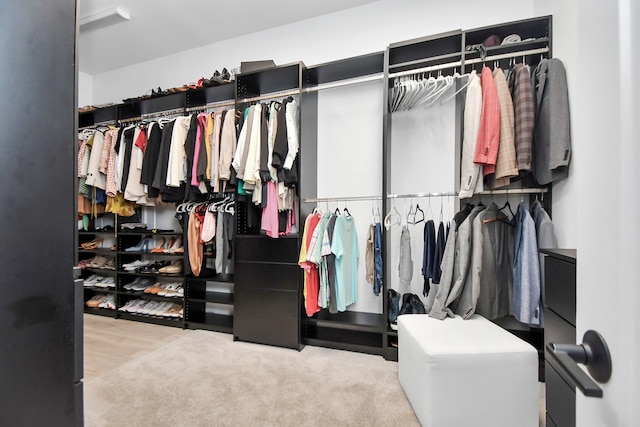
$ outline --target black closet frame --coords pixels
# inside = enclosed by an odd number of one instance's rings
[[[303,142],[307,150],[312,146],[317,159],[318,133],[318,94],[322,90],[372,81],[379,77],[382,81],[384,52],[377,52],[325,63],[309,67],[305,72],[305,79],[302,98],[302,121]],[[304,336],[304,344],[379,355],[383,355],[383,334],[384,320],[382,314],[348,311],[331,314],[326,308],[308,318],[303,310]],[[310,214],[316,205],[315,201],[305,201],[305,199],[315,199],[315,195],[306,194],[300,203],[306,207],[300,210]],[[317,165],[314,171],[314,179],[317,180]],[[313,184],[317,189],[317,181]]]
[[[295,240],[299,251],[304,220],[316,204],[303,200],[317,198],[317,168],[318,92],[325,87],[348,85],[350,80],[380,74],[383,84],[382,183],[382,218],[389,212],[389,196],[391,192],[391,114],[388,107],[388,97],[392,73],[412,70],[459,61],[464,70],[470,61],[478,60],[480,51],[465,51],[466,44],[479,44],[489,35],[497,33],[503,37],[512,33],[518,33],[524,38],[539,35],[541,27],[546,34],[544,38],[512,45],[486,48],[486,55],[490,57],[499,54],[518,56],[518,52],[543,46],[549,47],[545,57],[552,57],[552,16],[543,16],[468,30],[458,30],[390,44],[385,51],[347,58],[307,67],[301,62],[239,74],[234,82],[217,87],[197,89],[151,99],[131,101],[79,114],[79,128],[102,123],[131,120],[146,114],[177,108],[188,109],[218,102],[233,101],[237,109],[257,100],[276,98],[283,92],[295,91],[300,103],[300,150],[298,155],[300,183],[297,194],[299,202],[298,223],[299,235],[284,237]],[[308,319],[304,311],[302,296],[302,270],[299,274],[299,341],[295,348],[301,349],[305,344],[381,355],[388,360],[397,360],[398,349],[389,340],[398,334],[387,326],[387,293],[392,270],[387,255],[390,250],[387,230],[383,228],[383,281],[382,314],[346,311],[332,315],[323,310]],[[188,321],[189,289],[187,284],[184,299],[185,308],[184,327],[208,329],[229,333],[233,332],[234,319],[213,319],[196,322]],[[463,105],[459,101],[456,106],[455,165],[453,188],[458,192],[459,186]],[[246,234],[237,223],[240,234],[234,241],[237,247],[238,240],[268,238],[255,234]],[[543,197],[543,205],[551,216],[551,186],[547,186],[547,193]],[[194,298],[202,303],[212,302],[233,303],[226,297],[210,298]],[[234,278],[214,277],[208,280],[230,281]],[[292,80],[298,79],[298,84],[290,85]],[[460,202],[456,197],[456,210]],[[488,191],[481,194],[492,194]]]
[[[383,172],[382,176],[383,200],[383,219],[390,209],[391,179],[391,147],[392,114],[389,110],[389,93],[396,73],[430,68],[446,70],[465,70],[470,64],[476,68],[484,63],[481,57],[481,51],[476,49],[466,50],[466,46],[480,44],[489,36],[495,34],[503,38],[516,32],[523,39],[537,36],[537,39],[504,46],[489,47],[485,49],[487,63],[491,65],[493,56],[502,55],[519,58],[520,52],[547,47],[546,58],[552,58],[552,16],[548,15],[467,30],[457,30],[391,44],[385,51],[383,101],[384,105],[383,124]],[[462,102],[456,102],[455,149],[456,154],[452,187],[456,194],[459,190],[459,184],[462,140],[463,110],[464,106]],[[532,343],[538,350],[543,364],[543,330],[530,328],[529,331],[509,330],[513,333]],[[384,357],[388,360],[398,360],[398,348],[390,343],[392,339],[397,339],[397,332],[388,327],[385,320],[384,333]],[[384,319],[388,316],[387,292],[390,287],[390,278],[394,271],[387,256],[383,256],[384,267],[383,271],[384,295]],[[383,228],[383,255],[390,253],[389,231]],[[543,205],[551,216],[551,186],[549,185],[543,200]],[[486,191],[466,200],[470,201],[481,195],[491,195],[492,191]],[[459,210],[461,200],[455,197],[454,210]],[[510,187],[513,194],[518,194],[518,188]],[[424,191],[447,191],[451,189],[438,189]],[[454,66],[446,64],[460,63]],[[535,196],[529,195],[530,200]]]

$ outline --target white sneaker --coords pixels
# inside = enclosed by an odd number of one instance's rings
[[[143,314],[148,315],[154,310],[157,309],[160,304],[159,302],[155,301],[149,301],[143,308],[138,311],[139,314]]]
[[[168,302],[162,302],[158,307],[158,308],[151,313],[150,312],[151,315],[160,316],[165,316],[165,312],[171,307],[172,303]]]

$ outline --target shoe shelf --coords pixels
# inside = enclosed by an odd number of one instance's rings
[[[80,248],[78,250],[79,255],[80,254],[92,254],[111,255],[115,255],[116,251],[109,248],[84,249]]]
[[[186,328],[203,329],[227,333],[233,333],[234,277],[232,274],[214,274],[204,277],[185,277]]]
[[[96,308],[88,307],[85,305],[84,309],[84,313],[91,314],[99,315],[102,316],[115,318],[116,316],[116,310],[112,309],[102,308]]]
[[[123,319],[135,321],[141,321],[146,323],[150,323],[159,325],[177,327],[184,328],[184,322],[182,318],[172,318],[156,316],[141,314],[117,311],[117,317]]]
[[[201,329],[219,332],[228,333],[233,333],[233,315],[224,315],[195,310],[194,310],[192,305],[188,300],[187,305],[185,327],[191,329]]]
[[[383,341],[384,319],[382,314],[369,313],[348,311],[332,314],[326,310],[322,310],[313,316],[304,320],[304,340],[305,344],[379,355],[383,354]]]
[[[322,310],[313,316],[305,320],[307,324],[315,324],[320,327],[360,331],[377,333],[381,333],[384,326],[384,320],[382,314],[348,311],[331,314],[326,310]]]

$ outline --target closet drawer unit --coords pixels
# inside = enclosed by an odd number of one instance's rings
[[[545,370],[546,413],[553,421],[554,425],[565,427],[571,427],[576,425],[575,406],[576,400],[575,389],[565,382],[550,364],[546,362]]]
[[[259,289],[247,289],[241,288],[235,290],[234,299],[234,310],[236,318],[249,314],[261,314],[267,316],[277,316],[298,319],[300,303],[298,297],[298,292],[292,291],[279,291]]]
[[[234,315],[233,335],[235,339],[296,349],[300,349],[301,338],[300,320],[286,317],[270,316],[263,314],[251,314]]]
[[[546,300],[545,304],[568,322],[575,326],[576,312],[576,267],[575,260],[572,262],[549,255],[545,257],[545,294]]]
[[[550,343],[576,343],[576,328],[556,314],[554,311],[547,309],[545,312],[545,325],[544,342],[545,346]]]
[[[246,261],[272,263],[288,263],[297,264],[299,254],[298,237],[285,237],[276,239],[264,236],[248,236],[237,236],[235,240],[235,257],[236,261]]]
[[[256,289],[279,290],[298,291],[300,287],[300,280],[301,268],[296,264],[272,264],[253,262],[236,262],[234,279],[236,292],[240,289],[247,288]]]

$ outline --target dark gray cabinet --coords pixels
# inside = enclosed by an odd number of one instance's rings
[[[544,309],[545,321],[545,346],[549,343],[576,343],[576,250],[569,249],[540,250],[545,256],[545,305]],[[576,425],[575,416],[575,388],[564,381],[557,371],[550,364],[546,355],[545,371],[547,426],[572,427]]]
[[[240,235],[236,237],[234,309],[233,331],[234,339],[297,349],[302,349],[301,324],[302,291],[301,270],[297,263],[297,254],[299,249],[298,236],[283,237],[275,239],[261,235]]]

